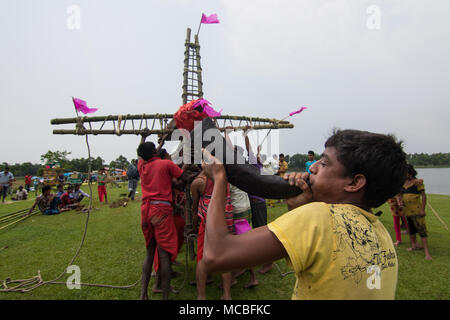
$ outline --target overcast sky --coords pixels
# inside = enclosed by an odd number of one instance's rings
[[[294,129],[280,130],[280,151],[286,154],[305,153],[311,149],[322,153],[324,142],[334,127],[358,129],[393,134],[404,141],[407,153],[427,153],[450,152],[450,61],[450,0],[325,1],[319,0],[139,0],[120,1],[104,0],[1,0],[0,5],[0,86],[1,134],[0,163],[40,162],[40,156],[50,150],[71,151],[69,158],[88,157],[85,142],[82,136],[52,135],[53,129],[74,128],[70,126],[51,126],[50,119],[75,117],[71,95],[86,100],[88,105],[99,109],[95,115],[173,113],[181,106],[182,77],[186,28],[191,27],[195,33],[202,13],[217,13],[221,24],[202,25],[200,38],[205,98],[212,102],[214,108],[228,114],[276,118],[281,119],[302,105],[309,108],[288,120],[295,125]],[[91,136],[90,140],[92,156],[111,161],[121,154],[129,159],[134,158],[139,136]],[[73,16],[67,8],[75,4],[80,10],[79,30],[67,27]]]

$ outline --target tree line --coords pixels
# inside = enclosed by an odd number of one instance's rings
[[[411,164],[416,167],[450,167],[450,153],[436,153],[432,154],[418,153],[412,154],[407,154],[407,161]],[[307,154],[295,154],[291,156],[287,155],[286,154],[285,159],[288,163],[289,167],[289,171],[304,171],[305,169],[306,163],[308,160]],[[315,155],[315,160],[318,160],[321,156]]]
[[[6,166],[10,166],[10,170],[16,177],[21,177],[29,174],[34,175],[41,176],[45,165],[51,165],[58,164],[62,171],[67,171],[88,172],[88,158],[83,158],[67,159],[71,152],[63,151],[49,151],[45,154],[41,155],[41,162],[44,164],[34,164],[29,162],[12,164],[4,162],[0,165],[0,171],[3,171]],[[418,153],[407,154],[407,162],[415,166],[450,167],[450,153],[436,153],[432,154]],[[106,166],[112,169],[126,169],[130,163],[124,155],[119,155],[118,158],[112,161],[108,165],[101,157],[91,158],[91,169],[94,171]],[[289,171],[304,171],[308,158],[307,154],[294,154],[293,156],[285,155],[285,159],[288,163],[289,167]],[[315,159],[318,160],[321,156],[315,154]]]
[[[57,173],[75,171],[85,173],[89,171],[89,158],[80,158],[68,159],[68,156],[72,153],[67,151],[49,151],[40,157],[42,164],[34,164],[30,162],[11,164],[4,162],[0,165],[0,171],[3,171],[6,166],[8,166],[15,177],[22,177],[26,175],[38,176],[42,176],[44,168],[48,165],[53,167],[55,165],[60,168]],[[98,156],[95,158],[91,157],[91,170],[93,171],[98,170],[104,167],[108,167],[111,169],[127,169],[130,163],[124,155],[119,155],[116,159],[107,164],[105,160]]]

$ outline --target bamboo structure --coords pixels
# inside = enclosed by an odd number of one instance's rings
[[[52,125],[76,124],[75,129],[54,129],[52,134],[65,135],[83,135],[87,134],[98,135],[146,135],[155,134],[160,135],[168,132],[169,121],[173,119],[173,114],[151,114],[129,115],[115,115],[72,118],[58,118],[50,120]],[[242,130],[250,128],[254,130],[271,129],[278,129],[293,128],[293,125],[287,121],[279,121],[275,119],[254,117],[227,115],[222,115],[214,119],[217,127],[220,131],[231,130]]]
[[[52,134],[65,135],[138,135],[142,136],[144,142],[146,137],[152,134],[158,134],[161,147],[165,140],[170,138],[170,136],[175,127],[173,118],[173,114],[157,114],[136,114],[81,117],[52,119],[50,124],[57,125],[75,124],[75,129],[54,129]],[[194,42],[191,42],[191,29],[188,27],[186,35],[184,57],[183,82],[182,89],[182,103],[183,105],[193,100],[198,99],[203,97],[203,86],[200,50],[198,35],[194,35]],[[222,115],[213,119],[216,128],[223,132],[224,131],[276,129],[285,129],[295,127],[287,121],[268,118],[253,117],[232,115]],[[189,256],[191,260],[195,260],[195,254],[192,235],[188,235],[188,231],[192,229],[192,200],[190,192],[190,185],[186,185],[186,217],[185,236],[188,248]]]

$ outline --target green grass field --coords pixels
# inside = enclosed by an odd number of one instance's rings
[[[93,210],[90,215],[86,239],[81,251],[74,264],[81,268],[81,283],[91,283],[123,286],[132,284],[140,279],[142,263],[145,255],[144,241],[140,226],[140,201],[129,202],[126,207],[111,208],[107,205],[99,203],[95,185],[93,185]],[[83,235],[87,214],[74,211],[69,211],[53,216],[45,216],[39,213],[24,221],[0,231],[0,279],[26,279],[37,275],[39,269],[44,281],[54,279],[63,272],[79,247]],[[403,244],[398,248],[399,272],[397,299],[450,299],[450,291],[448,281],[450,274],[450,234],[433,214],[431,210],[427,210],[427,222],[430,250],[433,257],[432,261],[425,261],[423,251],[407,252],[408,236],[403,234]],[[27,293],[10,292],[6,293],[0,292],[0,300],[15,299],[86,299],[90,300],[117,299],[139,299],[139,285],[126,289],[117,289],[82,286],[80,290],[75,289],[69,290],[65,285],[47,284]],[[278,260],[275,267],[265,275],[257,274],[260,285],[251,289],[243,289],[243,285],[249,280],[248,272],[238,279],[238,283],[232,289],[232,299],[252,300],[265,299],[271,300],[290,299],[295,281],[294,274],[280,275],[290,270],[284,260]],[[172,268],[182,274],[172,280],[172,286],[179,292],[170,294],[170,299],[196,299],[196,288],[189,283],[195,280],[195,262],[189,260],[186,268],[186,253],[184,245],[177,259],[180,263]],[[446,223],[450,226],[450,196],[428,195],[428,200]],[[32,206],[32,199],[8,204],[0,205],[0,216]],[[207,299],[220,299],[222,292],[218,287],[221,281],[219,275],[214,275],[212,284],[207,286]],[[384,212],[380,218],[394,239],[393,222],[388,207],[384,205],[379,209]],[[120,188],[108,188],[109,202],[116,200],[128,190],[124,183]],[[269,209],[268,218],[270,222],[288,210],[284,204],[279,204],[274,208]],[[65,282],[71,274],[64,274],[59,281]],[[160,294],[151,294],[150,299],[160,299]],[[30,195],[34,199],[34,191]],[[87,198],[83,203],[88,204]]]

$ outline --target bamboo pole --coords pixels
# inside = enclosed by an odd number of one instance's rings
[[[198,88],[199,98],[201,98],[203,97],[202,82],[202,74],[201,61],[200,63],[201,57],[199,51],[200,51],[200,47],[198,37],[198,32],[194,37],[195,41],[196,61],[197,65],[197,69],[198,73],[197,74],[197,78]]]
[[[117,135],[117,130],[108,130],[102,129],[104,130],[79,129],[77,130],[71,129],[55,129],[52,134],[59,135],[83,135],[87,134],[98,135]],[[154,130],[148,130],[121,130],[119,135],[139,135],[146,134],[144,135],[157,134],[162,134],[167,133],[167,130],[162,129]],[[278,125],[260,125],[252,126],[251,129],[255,130],[272,129],[283,129],[294,128],[294,125],[290,124],[282,124]],[[226,130],[231,130],[236,131],[248,129],[250,128],[248,126],[225,126],[227,127],[216,128],[222,132]]]
[[[185,45],[184,60],[183,82],[182,90],[183,88],[182,99],[183,105],[187,103],[187,96],[188,82],[189,66],[188,68],[189,62],[189,50],[191,34],[191,30],[189,27],[187,30]]]
[[[80,120],[77,118],[59,118],[51,119],[50,124],[55,125],[68,124],[77,123],[81,120],[82,123],[91,122],[118,121],[121,118],[125,118],[128,120],[155,119],[168,119],[173,118],[173,114],[136,114],[134,115],[111,115],[107,116],[81,117]],[[280,121],[276,119],[270,118],[251,117],[245,116],[225,115],[221,115],[215,119],[228,120],[238,120],[258,122],[267,122],[281,124],[289,124],[289,121],[284,120]]]

